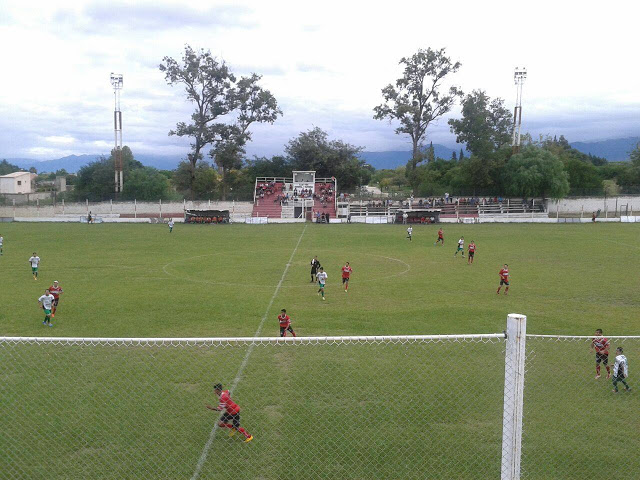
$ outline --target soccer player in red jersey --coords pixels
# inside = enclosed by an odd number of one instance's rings
[[[476,246],[473,240],[472,240],[468,246],[468,264],[472,264],[474,259],[474,255],[476,250]]]
[[[441,242],[441,246],[444,245],[443,231],[441,227],[438,232],[438,238],[434,245],[438,244],[438,242]]]
[[[608,339],[602,336],[603,334],[602,329],[597,329],[595,332],[595,338],[593,338],[590,348],[591,350],[595,350],[596,368],[596,374],[595,379],[599,379],[601,376],[600,371],[601,369],[600,364],[602,363],[605,367],[607,371],[607,379],[611,378],[611,372],[608,364],[608,360],[610,343]]]
[[[219,383],[214,386],[214,392],[219,398],[219,405],[216,407],[206,404],[206,408],[216,411],[224,411],[220,418],[218,425],[221,428],[229,428],[230,430],[229,436],[233,436],[237,431],[244,435],[246,443],[253,440],[253,436],[248,433],[245,429],[240,426],[240,407],[230,398],[230,394],[228,390],[223,390],[222,384]],[[230,421],[232,423],[226,423]]]
[[[345,266],[342,267],[342,282],[345,287],[345,294],[348,290],[348,288],[350,277],[351,272],[352,274],[352,269],[350,266],[349,262],[346,262]]]
[[[507,295],[509,288],[510,283],[509,280],[509,274],[508,265],[504,263],[504,267],[500,270],[499,274],[500,276],[500,284],[497,290],[497,294],[499,294],[503,284],[506,286],[504,294]]]
[[[280,315],[278,315],[278,319],[280,328],[280,337],[286,337],[286,331],[288,331],[295,337],[297,336],[291,326],[291,321],[290,317],[286,314],[286,309],[282,309]]]
[[[49,288],[50,294],[54,297],[52,314],[51,317],[54,317],[56,312],[59,301],[59,296],[63,293],[63,289],[59,286],[59,282],[58,281],[54,281],[52,286],[50,287]]]

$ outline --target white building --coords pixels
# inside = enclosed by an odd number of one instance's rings
[[[7,175],[0,176],[0,194],[29,194],[34,192],[33,183],[37,175],[29,172],[15,172]]]

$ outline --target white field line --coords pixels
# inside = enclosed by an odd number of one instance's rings
[[[259,336],[275,299],[279,291],[307,228],[307,223],[305,226],[291,255],[286,265],[280,280],[277,285],[263,316],[255,333],[254,338]],[[216,436],[218,429],[218,418],[212,429],[198,461],[194,472],[191,478],[193,480],[197,480],[203,467]],[[252,342],[249,346],[230,388],[230,394],[232,394],[241,379],[255,345]]]

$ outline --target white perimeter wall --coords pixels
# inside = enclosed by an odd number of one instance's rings
[[[548,200],[548,212],[551,216],[557,211],[560,213],[579,213],[583,210],[585,214],[590,216],[593,212],[599,210],[611,212],[619,211],[620,205],[629,204],[629,208],[640,212],[640,196],[620,196],[616,197],[607,197],[607,200],[603,197],[579,197],[562,199],[558,201],[554,200]]]
[[[228,210],[233,214],[243,216],[251,215],[253,207],[252,202],[219,202],[209,201],[189,202],[172,202],[168,203],[152,202],[122,202],[82,203],[59,203],[55,206],[14,206],[8,205],[0,207],[0,217],[34,217],[79,216],[86,215],[89,210],[95,215],[111,215],[115,216],[123,214],[130,215],[136,214],[141,215],[148,214],[159,215],[161,211],[163,216],[183,216],[184,209],[205,209]]]

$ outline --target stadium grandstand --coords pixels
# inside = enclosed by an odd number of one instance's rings
[[[335,218],[337,209],[336,200],[337,182],[335,177],[329,178],[316,178],[316,171],[292,171],[292,177],[257,177],[255,183],[252,217],[305,219],[310,221],[320,218]]]

